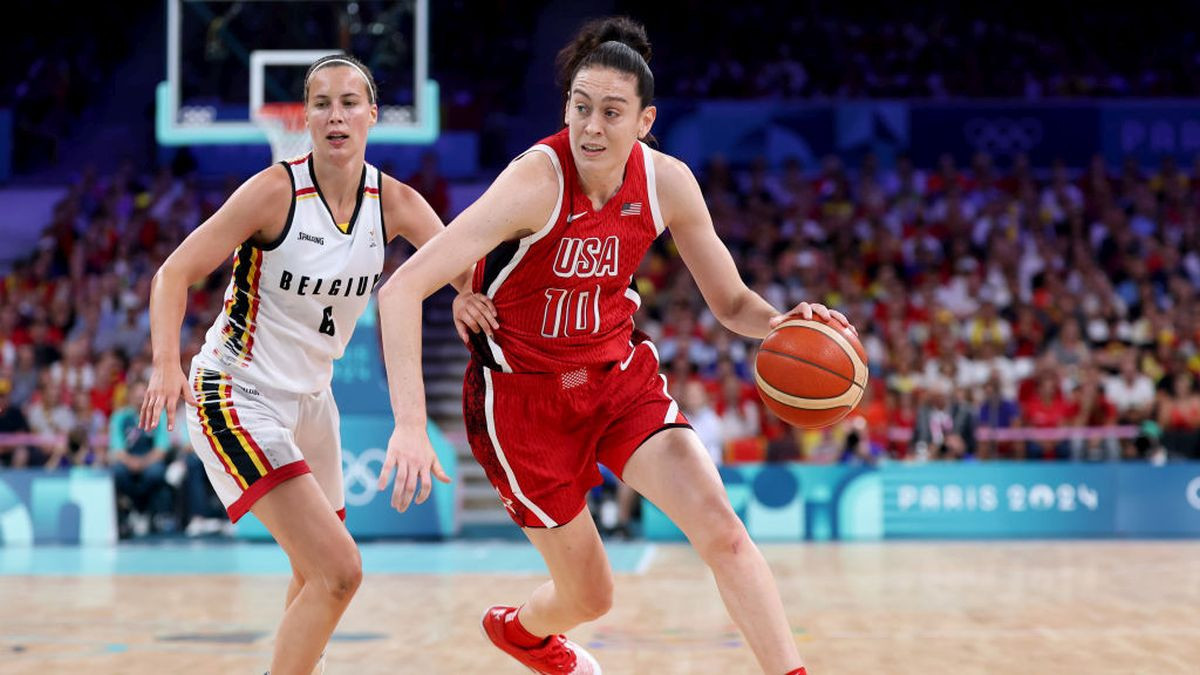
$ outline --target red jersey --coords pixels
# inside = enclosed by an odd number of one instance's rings
[[[657,198],[651,150],[638,141],[627,158],[623,183],[607,204],[596,210],[581,189],[566,129],[533,145],[525,154],[541,151],[551,159],[558,176],[558,202],[545,227],[524,238],[503,243],[475,265],[473,291],[486,294],[495,305],[500,326],[492,339],[480,332],[472,337],[472,353],[482,364],[494,370],[519,373],[560,372],[583,366],[602,366],[627,359],[635,342],[633,316],[641,302],[632,280],[649,246],[664,228]]]

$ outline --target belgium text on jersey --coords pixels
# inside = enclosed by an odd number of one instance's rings
[[[322,278],[314,278],[307,275],[300,275],[299,280],[295,284],[295,292],[299,295],[320,295],[349,297],[352,293],[358,296],[363,296],[371,291],[382,275],[376,273],[373,278],[368,275],[333,279],[326,284],[326,280]],[[295,276],[290,271],[284,270],[281,275],[279,285],[280,289],[284,291],[293,290],[293,283]]]

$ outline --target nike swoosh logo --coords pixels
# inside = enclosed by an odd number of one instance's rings
[[[584,211],[586,212],[581,212],[577,214],[571,214],[567,216],[566,221],[568,223],[572,222],[577,219],[587,215],[588,212]]]

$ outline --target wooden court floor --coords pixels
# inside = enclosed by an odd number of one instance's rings
[[[1200,542],[1075,542],[905,543],[766,545],[762,548],[777,575],[798,643],[812,673],[1200,673]],[[259,674],[265,669],[287,579],[279,575],[0,576],[0,674]],[[370,570],[331,647],[328,675],[518,673],[527,672],[483,641],[475,621],[487,604],[520,601],[542,578],[527,573],[377,574]],[[642,573],[619,573],[613,613],[572,633],[575,640],[589,644],[608,674],[756,673],[753,659],[725,615],[710,574],[688,547],[660,544]]]

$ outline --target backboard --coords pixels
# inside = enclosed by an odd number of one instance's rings
[[[255,112],[262,104],[302,100],[305,71],[315,59],[331,53],[351,53],[370,67],[378,85],[379,120],[369,135],[372,143],[431,143],[438,137],[438,85],[428,78],[428,0],[167,0],[167,78],[156,91],[156,135],[160,144],[170,145],[267,143],[267,137],[254,120]]]

